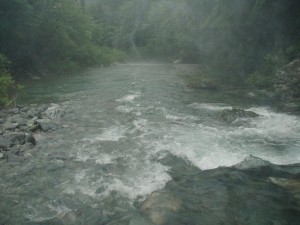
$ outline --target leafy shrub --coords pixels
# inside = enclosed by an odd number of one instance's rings
[[[0,107],[2,107],[6,105],[9,101],[9,96],[8,94],[9,88],[13,86],[14,84],[14,82],[10,74],[10,61],[2,54],[0,54]]]

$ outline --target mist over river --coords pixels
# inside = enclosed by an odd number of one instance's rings
[[[41,133],[36,147],[29,151],[18,164],[10,164],[0,160],[0,224],[10,225],[15,224],[87,224],[128,224],[133,225],[166,224],[296,224],[299,218],[299,204],[293,203],[293,196],[266,179],[282,173],[276,168],[271,172],[267,170],[265,178],[260,174],[242,172],[238,179],[249,182],[265,179],[264,186],[257,186],[257,196],[261,196],[259,190],[269,191],[270,201],[262,198],[253,204],[245,214],[249,217],[237,216],[230,209],[242,207],[237,201],[227,205],[227,216],[235,215],[231,218],[224,219],[219,211],[213,211],[222,204],[217,201],[225,195],[225,188],[216,184],[210,193],[201,192],[202,209],[190,205],[197,204],[196,190],[202,190],[200,186],[209,180],[214,179],[222,174],[232,174],[233,167],[251,155],[261,159],[260,163],[267,161],[277,165],[286,165],[300,162],[300,120],[299,116],[278,112],[270,107],[248,98],[219,91],[203,91],[188,89],[184,74],[179,73],[173,64],[145,63],[129,63],[107,68],[94,68],[76,75],[50,78],[35,81],[25,87],[22,101],[26,103],[67,102],[72,111],[60,119],[61,127],[53,132]],[[244,108],[259,114],[258,118],[250,118],[237,125],[228,124],[221,120],[220,115],[224,109],[230,109],[234,106]],[[199,210],[205,212],[203,200],[211,197],[217,199],[214,208],[213,203],[205,203],[207,207],[211,206],[211,211],[200,217]],[[251,216],[251,207],[262,210],[265,215]],[[294,172],[280,167],[280,171],[292,174],[287,177],[299,176],[300,171]],[[185,190],[169,186],[175,182],[179,182]],[[274,210],[280,211],[279,207],[272,207],[273,201],[283,207],[281,214]],[[287,205],[281,201],[288,198],[292,199]],[[221,171],[212,176],[211,171]],[[275,220],[272,213],[264,212],[276,212]],[[185,197],[190,194],[196,197]],[[246,197],[251,199],[252,194]]]

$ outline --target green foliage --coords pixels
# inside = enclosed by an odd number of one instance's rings
[[[251,87],[266,88],[271,88],[272,86],[272,82],[275,77],[276,73],[276,71],[286,64],[288,63],[288,62],[285,56],[282,51],[278,51],[280,52],[272,53],[268,54],[265,58],[260,68],[257,69],[253,74],[249,75],[246,81],[246,84]]]
[[[7,55],[13,62],[12,66],[15,73],[22,76],[28,72],[39,73],[39,72],[54,73],[60,72],[65,73],[72,72],[84,67],[112,63],[117,57],[111,57],[116,54],[112,47],[110,36],[107,35],[109,26],[105,24],[97,24],[83,9],[84,5],[84,1],[70,0],[4,0],[0,2],[0,51]]]
[[[281,58],[291,60],[299,57],[300,15],[300,1],[272,0],[233,0],[229,1],[221,0],[132,0],[124,1],[94,0],[90,7],[93,16],[99,20],[102,24],[106,24],[107,35],[106,40],[111,40],[110,44],[131,53],[145,57],[166,58],[171,60],[180,59],[184,62],[193,63],[200,63],[212,69],[210,73],[214,78],[233,85],[246,85],[263,87],[270,86],[275,70],[283,64],[277,55],[279,51],[285,52]]]
[[[190,63],[199,63],[210,69],[209,76],[216,80],[233,85],[248,85],[258,87],[269,87],[276,69],[285,62],[300,57],[300,1],[292,0],[233,0],[229,1],[221,0],[93,0],[86,1],[72,0],[1,0],[0,5],[0,51],[11,58],[13,71],[23,75],[27,72],[60,72],[67,73],[86,67],[98,65],[109,65],[116,61],[124,60],[125,56],[124,51],[128,54],[141,58],[154,58],[167,59],[171,61],[179,59],[183,62]]]
[[[8,94],[9,88],[13,86],[14,84],[14,82],[10,74],[10,61],[2,54],[0,54],[0,107],[2,107],[6,105],[9,101],[9,97]]]

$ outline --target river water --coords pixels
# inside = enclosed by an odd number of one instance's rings
[[[227,93],[192,90],[188,89],[185,77],[177,72],[174,65],[143,63],[118,65],[114,67],[93,69],[71,76],[57,77],[53,79],[37,81],[24,89],[24,102],[67,102],[72,111],[61,120],[62,127],[54,132],[40,135],[38,145],[26,155],[24,160],[16,165],[1,164],[1,177],[0,212],[4,224],[146,224],[143,219],[134,219],[139,210],[137,206],[154,191],[161,190],[173,179],[170,173],[170,165],[162,163],[162,159],[173,156],[200,170],[209,170],[223,166],[227,167],[237,164],[250,155],[256,156],[276,164],[288,164],[300,162],[300,120],[298,116],[281,113],[248,99]],[[221,111],[233,106],[243,107],[257,113],[260,117],[247,120],[238,125],[225,124],[220,118]]]

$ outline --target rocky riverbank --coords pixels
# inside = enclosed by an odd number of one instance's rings
[[[60,120],[66,113],[70,113],[72,111],[68,105],[68,103],[56,104],[52,103],[50,104],[18,106],[14,108],[0,110],[0,160],[5,160],[10,163],[15,163],[21,160],[28,150],[34,147],[37,143],[39,138],[38,138],[40,133],[51,132],[60,127]]]

